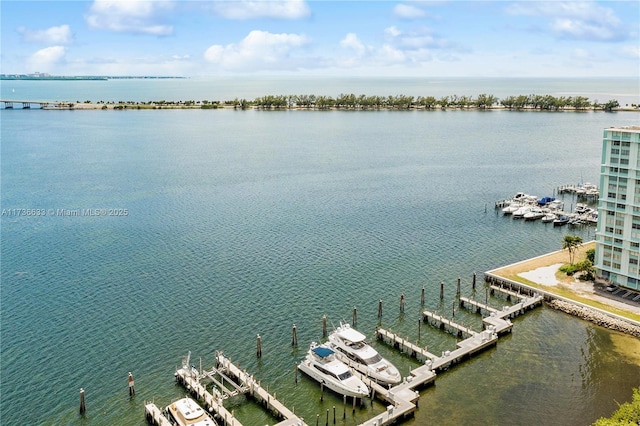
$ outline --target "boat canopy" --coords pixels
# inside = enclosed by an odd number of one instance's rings
[[[333,354],[334,354],[334,351],[326,347],[322,346],[312,348],[313,352],[322,358],[324,358]]]

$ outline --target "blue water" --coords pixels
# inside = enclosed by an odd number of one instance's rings
[[[329,395],[321,403],[318,385],[304,376],[294,383],[294,365],[303,357],[308,342],[321,338],[321,317],[326,314],[330,324],[350,319],[353,307],[358,308],[358,328],[372,337],[379,298],[385,306],[381,324],[416,340],[420,289],[426,287],[427,308],[450,314],[457,277],[462,277],[464,293],[469,293],[472,274],[559,249],[566,229],[512,220],[494,212],[493,201],[522,191],[548,197],[560,185],[598,180],[603,128],[638,123],[637,113],[559,113],[492,111],[385,111],[353,112],[193,110],[79,111],[2,110],[1,115],[2,209],[42,209],[46,216],[1,216],[1,424],[130,424],[144,425],[144,400],[165,405],[186,391],[174,385],[172,372],[189,350],[195,363],[210,368],[215,350],[220,350],[261,379],[310,424],[343,399]],[[640,383],[636,341],[546,308],[539,308],[516,321],[513,332],[490,351],[436,378],[436,386],[424,391],[413,424],[588,424],[615,409]],[[227,402],[245,425],[275,424],[276,419],[240,396]],[[457,339],[424,326],[419,341],[435,353],[453,348]],[[343,424],[356,424],[385,409],[377,402],[348,413]],[[376,346],[406,373],[417,364],[380,343]],[[121,214],[117,216],[62,216],[60,212],[88,209]],[[135,373],[137,396],[129,401],[126,382],[128,370]],[[455,318],[479,329],[480,317],[458,311]],[[86,390],[87,416],[78,415],[79,388]],[[263,359],[255,359],[255,333],[263,335]],[[571,230],[587,240],[593,239],[593,228]],[[291,326],[297,325],[299,346],[291,348]],[[398,314],[399,295],[407,295],[406,313]],[[445,302],[438,299],[440,280],[445,283]],[[135,94],[139,99],[152,99],[150,91]],[[491,298],[497,308],[505,302]]]

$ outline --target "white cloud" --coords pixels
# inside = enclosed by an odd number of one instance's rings
[[[66,48],[63,46],[51,46],[38,51],[29,57],[27,62],[32,72],[50,72],[58,64],[63,63],[66,53]]]
[[[640,46],[636,45],[627,45],[629,46],[624,46],[621,50],[621,54],[624,56],[634,59],[640,59]]]
[[[394,15],[400,18],[405,19],[418,19],[427,17],[428,15],[424,10],[417,7],[413,5],[403,4],[399,4],[394,7],[393,11]]]
[[[348,33],[339,43],[341,47],[352,51],[358,56],[362,56],[367,53],[368,49],[362,42],[355,33]]]
[[[222,16],[227,19],[242,20],[261,18],[290,19],[300,19],[310,16],[310,10],[304,0],[237,0],[233,1],[221,0],[215,0],[210,8],[214,13]]]
[[[32,30],[22,27],[18,28],[18,32],[23,35],[24,41],[48,44],[54,44],[58,45],[63,44],[69,44],[73,42],[73,38],[69,24],[68,25],[55,26],[44,30]]]
[[[100,29],[118,32],[127,32],[140,33],[152,35],[170,35],[173,31],[173,27],[162,23],[163,16],[173,9],[173,1],[163,0],[148,1],[144,0],[95,0],[91,7],[90,12],[85,18],[89,26],[95,29]]]
[[[206,61],[217,64],[222,68],[228,70],[243,70],[252,71],[282,69],[286,70],[300,66],[305,62],[291,54],[296,50],[310,42],[306,36],[295,34],[276,34],[263,31],[253,30],[242,41],[224,46],[220,45],[213,45],[205,51],[204,56]]]
[[[622,22],[610,8],[602,7],[592,1],[581,1],[577,2],[528,2],[511,4],[506,10],[508,14],[546,17],[552,19],[548,27],[556,37],[561,38],[580,39],[602,41],[617,41],[628,38],[628,34],[622,26]]]

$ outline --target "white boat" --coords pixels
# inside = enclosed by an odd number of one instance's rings
[[[532,206],[528,205],[524,205],[517,210],[512,213],[513,218],[516,219],[523,218],[525,214],[531,210]]]
[[[521,206],[522,208],[522,203],[518,202],[511,202],[511,203],[502,209],[503,214],[506,215],[510,215],[520,208]]]
[[[557,218],[556,214],[555,214],[551,212],[547,212],[541,219],[541,221],[545,223],[552,222]]]
[[[353,374],[353,371],[344,363],[336,358],[334,351],[328,345],[319,345],[314,342],[312,342],[306,357],[298,366],[299,369],[320,383],[337,393],[343,395],[362,398],[369,395],[369,389],[360,378]]]
[[[394,365],[384,358],[372,347],[366,341],[366,336],[353,328],[348,324],[341,324],[328,337],[332,349],[336,352],[336,356],[353,368],[380,383],[387,384],[396,384],[400,383],[402,379],[398,370]]]
[[[217,426],[217,424],[209,414],[203,409],[192,399],[188,397],[185,397],[174,402],[166,407],[166,412],[172,424],[179,426]]]
[[[546,214],[539,208],[533,207],[523,215],[524,220],[529,221],[536,220],[541,218]]]

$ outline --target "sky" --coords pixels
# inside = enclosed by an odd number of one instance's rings
[[[0,72],[7,74],[48,73],[54,75],[147,76],[215,76],[219,75],[381,77],[393,76],[502,77],[640,77],[640,1],[489,1],[431,0],[427,1],[233,0],[154,0],[67,0],[0,0],[1,39]]]

